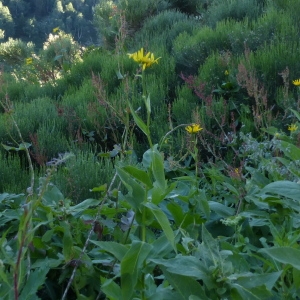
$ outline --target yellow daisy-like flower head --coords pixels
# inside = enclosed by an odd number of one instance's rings
[[[292,83],[296,86],[300,86],[300,79],[296,79],[298,80],[293,80]]]
[[[57,27],[52,30],[54,34],[55,33],[56,33],[60,30],[59,27]]]
[[[33,63],[33,60],[31,56],[30,58],[26,58],[25,61],[26,65],[29,65]]]
[[[299,127],[295,124],[292,124],[288,126],[288,130],[292,132],[296,131],[298,128]]]
[[[227,70],[226,69],[224,73],[227,77],[229,75],[229,71]]]
[[[201,126],[200,128],[200,124],[196,124],[194,123],[190,125],[185,127],[185,130],[190,134],[195,134],[204,129]]]
[[[131,58],[138,63],[142,65],[142,69],[144,70],[152,65],[152,64],[157,63],[160,58],[160,57],[155,59],[154,54],[149,52],[145,55],[144,54],[144,50],[142,47],[140,50],[132,54],[128,54],[129,58]]]

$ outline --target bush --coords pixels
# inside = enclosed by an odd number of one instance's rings
[[[27,57],[30,57],[34,49],[34,44],[31,42],[26,43],[18,39],[9,38],[7,42],[1,43],[0,44],[0,62],[4,63],[6,67],[8,67],[12,65],[18,65],[22,64]]]

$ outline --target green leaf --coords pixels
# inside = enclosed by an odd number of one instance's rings
[[[103,250],[111,254],[115,257],[120,261],[122,260],[126,253],[127,253],[128,249],[127,247],[119,243],[106,241],[98,241],[90,240],[90,242],[98,246]]]
[[[12,150],[15,151],[20,151],[28,149],[30,146],[31,148],[31,144],[29,143],[21,143],[18,148],[9,146],[2,144],[3,148],[8,151]]]
[[[130,103],[128,103],[130,108],[130,110],[135,122],[139,128],[143,131],[146,136],[150,136],[149,128],[147,126],[144,122],[137,114],[132,107]]]
[[[179,226],[183,221],[185,217],[185,213],[183,211],[182,207],[178,204],[175,202],[171,202],[167,204],[168,211],[169,210],[171,212],[172,216],[174,219],[176,225]]]
[[[66,262],[67,262],[73,258],[72,255],[73,241],[72,236],[70,230],[69,224],[65,223],[66,222],[61,222],[61,227],[62,225],[64,234],[63,236],[63,254]]]
[[[150,259],[150,261],[160,266],[161,266],[165,267],[168,272],[174,274],[185,276],[199,280],[206,280],[208,277],[207,272],[208,274],[208,271],[206,267],[202,264],[200,260],[193,256],[184,256],[178,255],[177,257],[168,259]]]
[[[152,161],[151,165],[151,169],[156,182],[160,188],[160,189],[164,191],[166,188],[166,182],[164,168],[164,164],[163,159],[160,152],[157,150],[157,146],[156,144],[153,148],[153,149],[148,150],[151,154],[151,161]]]
[[[55,56],[53,60],[56,61],[62,58],[64,56],[62,55],[58,55],[56,56]]]
[[[219,245],[217,241],[213,238],[206,228],[204,224],[202,224],[202,242],[200,251],[203,258],[208,262],[210,261],[216,266],[220,265],[222,263],[222,259],[219,250]]]
[[[64,197],[60,190],[57,187],[53,185],[48,185],[46,192],[43,194],[43,198],[44,204],[45,204],[51,207],[55,206],[60,202],[58,201],[64,200]]]
[[[118,300],[122,299],[122,295],[120,286],[113,281],[113,279],[105,279],[105,282],[102,284],[101,289],[106,295],[111,300]]]
[[[293,160],[300,160],[300,148],[288,142],[284,141],[280,141],[279,146],[278,146],[280,150],[284,152],[285,155],[289,158]]]
[[[208,300],[210,299],[206,296],[202,286],[194,279],[190,277],[180,275],[168,272],[165,268],[162,268],[163,272],[165,276],[168,281],[177,292],[178,292],[179,298],[176,298],[176,300],[182,299],[183,300],[189,299],[190,296],[196,296],[203,300]]]
[[[35,296],[39,288],[44,284],[46,278],[47,272],[48,274],[49,269],[48,267],[44,267],[31,272],[25,285],[21,292],[19,299],[20,300],[29,300],[34,299],[33,297]]]
[[[285,264],[288,264],[297,269],[300,270],[300,259],[299,261],[300,254],[300,250],[289,247],[274,247],[270,248],[266,248],[259,250],[259,252],[264,253],[268,255],[275,260]]]
[[[289,109],[292,111],[299,121],[300,121],[300,114],[296,111],[292,109]]]
[[[92,206],[98,206],[100,203],[100,201],[96,199],[87,199],[74,206],[71,206],[68,210],[68,212],[72,214],[72,215],[83,214],[85,210]]]
[[[151,257],[165,257],[165,256],[173,251],[173,248],[165,235],[160,235],[157,239],[156,238],[152,244],[151,244],[153,248],[151,252]]]
[[[149,94],[146,100],[145,98],[145,103],[146,109],[149,114],[151,113],[151,105],[150,96]]]
[[[150,168],[154,177],[156,181],[157,186],[163,191],[166,189],[166,183],[164,167],[164,163],[163,158],[161,154],[158,150],[157,148],[158,144],[154,145],[152,149],[148,149],[143,155],[143,164],[146,168]]]
[[[215,212],[222,217],[224,217],[226,218],[234,215],[235,214],[235,210],[232,208],[224,205],[218,202],[213,201],[209,201],[208,204],[210,209]]]
[[[277,272],[262,274],[252,273],[238,277],[237,281],[236,283],[246,288],[253,288],[265,285],[270,292],[273,288],[276,282],[282,273],[282,270]]]
[[[200,191],[199,190],[198,201],[199,205],[202,212],[203,212],[206,219],[209,220],[210,216],[210,208],[209,203],[206,196],[205,190],[204,189]]]
[[[132,296],[139,277],[144,274],[142,274],[143,268],[143,264],[148,255],[152,249],[151,245],[144,242],[137,241],[133,241],[131,247],[128,251],[123,258],[121,262],[121,283],[122,299],[132,299]]]
[[[120,70],[117,70],[116,73],[118,79],[124,79],[124,76],[121,74]]]
[[[261,191],[261,193],[270,193],[280,195],[280,196],[290,198],[297,201],[300,201],[300,184],[294,182],[288,181],[277,181],[271,183],[264,187]]]
[[[131,166],[126,166],[122,168],[129,174],[139,181],[146,185],[148,188],[152,188],[153,186],[152,182],[148,174],[144,171],[135,167]]]
[[[106,192],[107,190],[107,184],[103,184],[103,185],[96,187],[93,188],[89,191],[96,192]]]
[[[157,221],[160,225],[170,243],[176,252],[175,239],[174,233],[170,225],[169,221],[167,217],[164,213],[159,207],[152,203],[147,202],[147,203],[142,204],[146,207],[149,208]]]
[[[223,185],[232,193],[237,196],[239,196],[239,193],[235,187],[230,184],[226,182],[223,182]]]
[[[116,167],[117,174],[118,174],[122,182],[125,186],[129,192],[129,194],[133,196],[131,197],[126,197],[126,199],[133,208],[138,209],[140,205],[146,198],[146,191],[144,187],[140,185],[137,181],[132,178],[131,175],[122,168],[118,167]]]
[[[235,283],[231,284],[231,293],[232,299],[239,300],[246,300],[244,299],[250,300],[254,300],[269,299],[270,296],[272,296],[271,292],[266,289],[266,287],[262,286],[250,289]]]

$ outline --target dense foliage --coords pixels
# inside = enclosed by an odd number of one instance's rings
[[[68,1],[62,0],[3,0],[0,4],[0,40],[2,30],[2,37],[5,41],[11,38],[16,39],[20,39],[27,42],[32,41],[39,46],[43,43],[44,39],[54,27],[59,27],[63,30],[73,35],[75,39],[83,44],[89,44],[97,42],[96,32],[92,22],[93,18],[93,10],[99,1],[95,0],[72,0]]]
[[[5,0],[0,3],[0,22],[3,41],[0,45],[0,142],[0,299],[190,299],[298,299],[300,292],[299,272],[300,152],[300,63],[298,57],[300,25],[298,0],[187,0],[53,1],[21,1]],[[97,39],[102,45],[86,46]]]

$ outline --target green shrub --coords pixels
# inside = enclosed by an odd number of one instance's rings
[[[9,193],[17,193],[26,192],[26,188],[30,186],[30,174],[28,171],[28,165],[25,152],[23,151],[9,151],[4,150],[1,145],[0,156],[0,193],[8,192]]]
[[[57,116],[57,112],[52,100],[46,97],[33,100],[29,103],[19,102],[14,103],[14,117],[22,135],[24,141],[28,142],[30,133],[34,133],[46,122],[50,122],[53,128],[60,129],[65,126]],[[16,130],[11,124],[8,120],[5,115],[2,115],[0,119],[3,127],[1,125],[1,132],[0,139],[3,141],[8,139],[6,132],[9,131],[13,139],[19,141],[19,137],[16,132]],[[8,127],[4,124],[8,122]]]
[[[17,65],[18,65],[22,64],[27,57],[30,57],[34,49],[34,44],[31,42],[26,43],[18,39],[9,38],[7,42],[1,43],[0,44],[0,62],[5,63],[6,66]]]
[[[83,199],[94,197],[94,195],[90,190],[94,188],[109,182],[113,176],[114,168],[113,162],[108,159],[98,159],[94,153],[87,149],[83,152],[77,150],[75,156],[66,161],[64,164],[58,167],[57,172],[53,176],[53,181],[61,190],[66,196],[76,203],[79,203]]]
[[[224,1],[214,1],[212,3],[204,14],[204,21],[211,26],[214,27],[218,22],[229,19],[237,21],[241,21],[246,18],[250,20],[254,20],[258,18],[263,11],[262,8],[261,1],[253,0],[226,0]]]
[[[132,44],[134,47],[136,44],[147,45],[148,48],[159,44],[161,48],[163,44],[169,53],[171,52],[174,40],[180,33],[185,32],[191,33],[194,28],[197,27],[197,22],[193,17],[189,17],[185,14],[178,11],[172,10],[166,10],[152,17],[147,19],[144,23],[142,28],[135,34]]]

